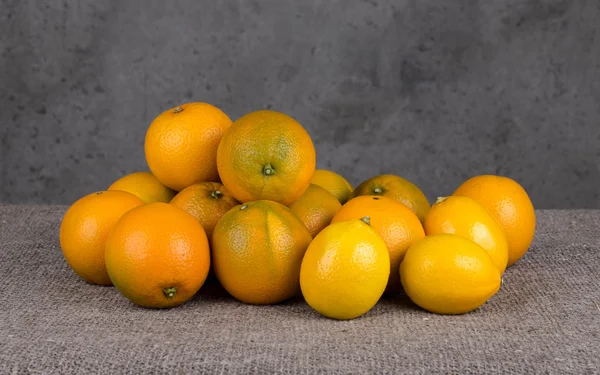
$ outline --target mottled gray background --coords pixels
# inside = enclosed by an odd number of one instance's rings
[[[0,152],[1,168],[0,201],[29,203],[42,202],[69,203],[89,192],[104,188],[123,174],[146,168],[143,150],[144,133],[152,119],[163,110],[186,101],[205,101],[221,107],[233,119],[259,108],[270,108],[290,114],[307,128],[316,144],[319,166],[340,172],[354,184],[383,172],[399,174],[419,185],[430,198],[451,193],[464,179],[477,174],[490,173],[510,176],[523,184],[538,208],[600,207],[600,1],[539,0],[455,1],[428,0],[305,1],[58,1],[0,1]]]

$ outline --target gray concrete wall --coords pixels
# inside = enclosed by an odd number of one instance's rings
[[[308,129],[316,145],[319,167],[337,170],[355,184],[379,173],[396,173],[418,184],[430,198],[451,193],[463,180],[478,173],[506,174],[522,183],[538,208],[600,207],[600,1],[516,0],[478,1],[474,0],[258,1],[120,1],[62,0],[38,1],[0,0],[0,201],[28,203],[40,202],[69,203],[89,192],[105,188],[124,173],[146,169],[143,148],[144,133],[154,117],[171,106],[188,101],[205,101],[221,107],[233,120],[250,111],[268,107],[292,115]]]

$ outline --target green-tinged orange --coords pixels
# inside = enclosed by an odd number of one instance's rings
[[[221,284],[233,297],[243,302],[253,304],[275,304],[290,298],[299,291],[299,280],[300,266],[305,252],[312,238],[306,226],[287,207],[272,201],[258,200],[235,207],[225,214],[214,229],[212,240],[213,265],[215,273]]]
[[[268,110],[261,110],[246,115],[235,121],[223,137],[217,151],[217,165],[221,181],[238,201],[243,202],[258,200],[270,200],[289,205],[301,196],[307,189],[315,171],[316,155],[312,140],[307,132],[296,120],[285,114]]]

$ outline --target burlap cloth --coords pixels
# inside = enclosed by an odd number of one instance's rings
[[[599,373],[600,366],[600,211],[538,211],[538,229],[533,246],[524,259],[505,273],[503,287],[491,301],[475,312],[461,316],[438,316],[418,309],[405,297],[383,299],[369,314],[351,321],[335,321],[321,317],[300,300],[273,306],[250,306],[235,301],[214,284],[203,288],[195,298],[183,306],[168,310],[148,310],[132,305],[113,288],[89,285],[78,278],[65,263],[58,242],[58,230],[65,206],[22,206],[0,205],[0,373],[240,373],[410,373],[421,374],[444,373],[553,373]]]

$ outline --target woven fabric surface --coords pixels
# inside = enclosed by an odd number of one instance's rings
[[[599,373],[600,364],[600,210],[538,211],[538,226],[534,243],[524,258],[505,272],[502,289],[486,304],[475,312],[459,316],[442,316],[428,313],[416,307],[404,296],[383,299],[366,316],[350,321],[337,321],[321,317],[299,299],[272,306],[251,306],[234,301],[216,284],[206,285],[191,301],[180,307],[167,310],[144,309],[131,304],[113,288],[90,285],[79,279],[64,262],[58,239],[59,224],[67,207],[0,205],[0,373],[254,373],[327,373],[342,374],[393,373],[435,374],[524,373]]]

